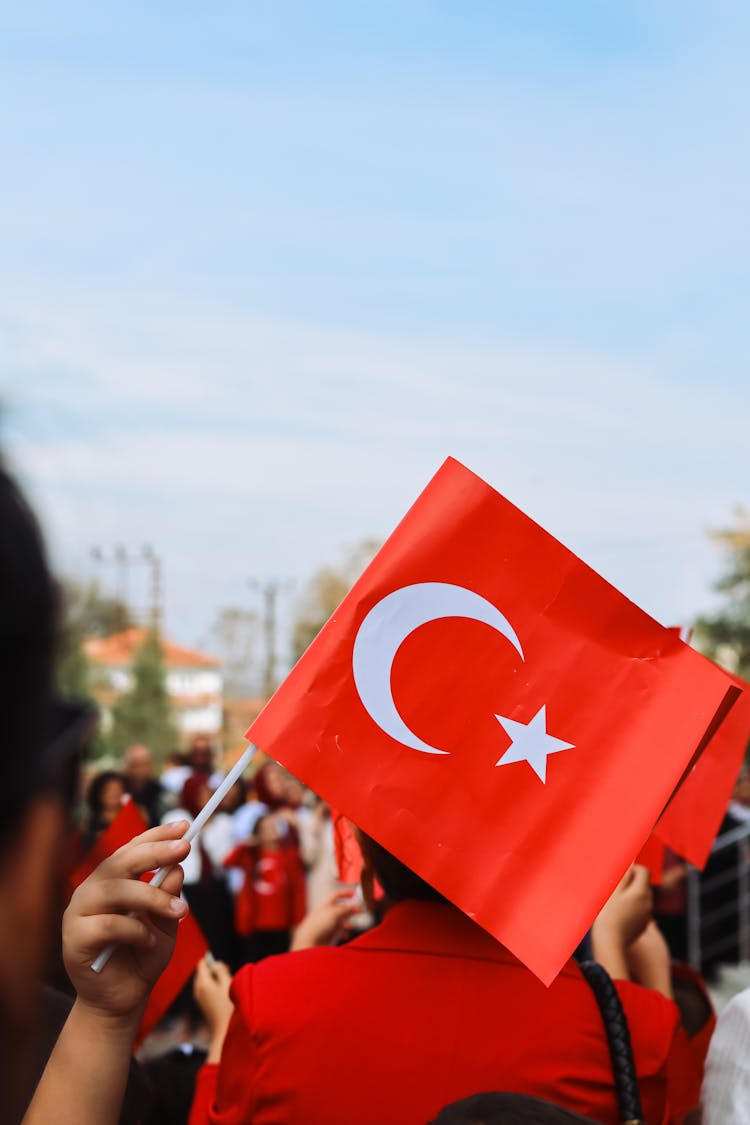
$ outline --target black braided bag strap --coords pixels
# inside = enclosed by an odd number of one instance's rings
[[[621,1123],[625,1125],[643,1125],[639,1085],[636,1072],[628,1023],[620,998],[608,973],[597,961],[583,961],[579,966],[596,999],[604,1022],[612,1065]]]

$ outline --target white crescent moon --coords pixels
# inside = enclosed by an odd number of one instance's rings
[[[362,622],[355,639],[352,658],[353,676],[360,699],[371,718],[386,734],[410,748],[431,754],[448,754],[421,739],[404,722],[396,707],[391,690],[391,671],[394,658],[403,641],[416,629],[427,622],[448,617],[463,617],[486,623],[509,640],[523,660],[523,652],[517,636],[510,623],[494,605],[475,592],[460,586],[446,583],[430,582],[403,587],[386,596],[371,609]]]

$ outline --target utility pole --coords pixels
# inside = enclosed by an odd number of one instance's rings
[[[91,557],[99,564],[105,566],[114,565],[116,576],[116,595],[119,601],[124,607],[128,607],[130,567],[138,565],[147,565],[151,572],[150,606],[146,614],[150,626],[158,631],[161,623],[162,589],[162,577],[161,560],[150,545],[145,545],[140,553],[130,552],[122,545],[117,545],[110,553],[97,546],[91,548]]]
[[[150,545],[145,545],[142,552],[143,560],[151,567],[151,627],[158,633],[161,625],[162,589],[162,567],[161,560]]]
[[[263,695],[267,700],[272,695],[277,685],[276,669],[277,655],[277,643],[278,621],[277,616],[278,594],[289,587],[290,583],[283,583],[273,579],[264,583],[251,577],[247,583],[249,588],[260,592],[263,605],[262,621],[265,656],[263,672]]]

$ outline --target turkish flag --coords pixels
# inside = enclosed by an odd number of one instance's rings
[[[651,619],[535,523],[466,468],[450,458],[438,472],[246,734],[251,739],[493,934],[545,982],[551,982],[648,836],[712,726],[731,706],[738,692],[727,675]]]
[[[729,713],[711,738],[661,816],[654,830],[655,835],[679,855],[699,868],[703,868],[709,857],[711,848],[724,815],[745,756],[750,738],[750,686],[735,676],[731,679],[742,692]]]
[[[194,971],[198,962],[208,950],[208,945],[201,930],[192,914],[188,914],[179,924],[173,953],[169,963],[152,989],[138,1032],[135,1044],[136,1049],[156,1025],[175,999]],[[70,877],[73,889],[86,879],[101,862],[135,837],[146,831],[149,827],[132,800],[128,798],[117,816],[98,839]],[[152,876],[147,872],[142,879],[148,883]]]

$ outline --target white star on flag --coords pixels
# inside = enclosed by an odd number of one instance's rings
[[[498,715],[494,716],[512,740],[511,745],[496,763],[496,766],[526,761],[544,784],[546,782],[547,755],[575,747],[571,744],[548,734],[546,730],[546,708],[544,704],[534,717],[526,724]]]

